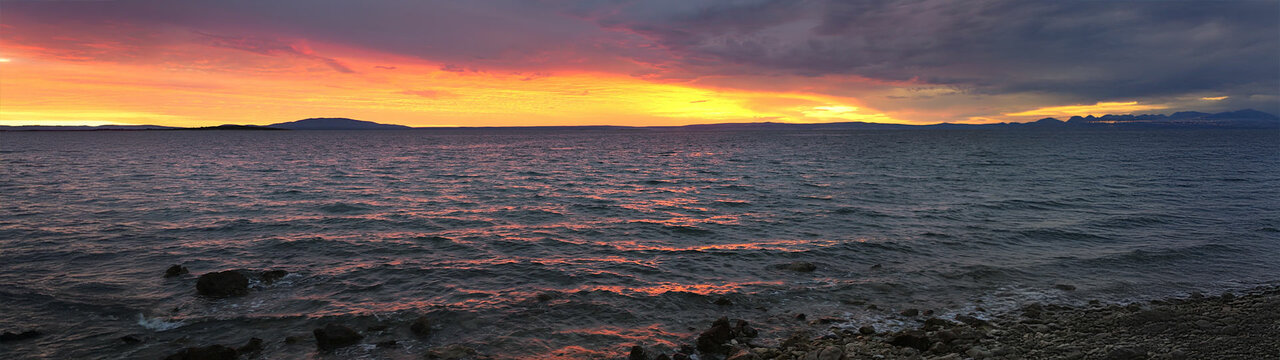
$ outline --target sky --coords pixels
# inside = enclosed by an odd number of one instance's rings
[[[916,124],[1017,122],[1076,115],[1169,113],[1187,110],[1214,112],[1249,108],[1280,114],[1280,1],[1107,1],[915,0],[907,1],[771,0],[360,0],[215,0],[0,1],[0,125],[148,124],[182,126],[277,123],[312,117],[340,117],[416,126],[664,125],[768,121],[802,123],[857,121]]]

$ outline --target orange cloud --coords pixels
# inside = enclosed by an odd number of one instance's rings
[[[1154,104],[1140,104],[1134,100],[1130,102],[1099,102],[1092,105],[1073,105],[1044,107],[1032,110],[1013,113],[1006,113],[1005,116],[1022,117],[1057,117],[1082,116],[1093,115],[1097,116],[1109,114],[1126,114],[1141,111],[1165,109],[1169,106]]]

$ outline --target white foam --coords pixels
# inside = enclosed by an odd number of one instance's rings
[[[179,328],[186,324],[182,321],[172,321],[159,318],[153,318],[149,319],[139,312],[138,317],[138,324],[146,329],[161,332]]]

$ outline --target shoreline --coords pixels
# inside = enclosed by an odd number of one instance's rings
[[[867,325],[858,328],[831,326],[823,333],[801,330],[784,339],[758,339],[746,321],[720,319],[675,354],[648,354],[643,347],[632,347],[628,360],[700,359],[751,360],[777,359],[781,360],[902,359],[1256,359],[1280,357],[1280,286],[1263,286],[1244,291],[1243,296],[1227,292],[1213,297],[1194,292],[1186,297],[1107,305],[1094,302],[1086,306],[1030,303],[1016,310],[995,315],[985,320],[965,313],[948,319],[913,316],[917,323],[899,331],[879,331]]]

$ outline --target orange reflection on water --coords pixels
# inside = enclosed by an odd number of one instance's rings
[[[629,241],[611,242],[606,244],[621,250],[628,251],[668,251],[672,252],[695,251],[726,250],[764,250],[790,252],[798,252],[807,251],[809,247],[828,247],[847,242],[843,240],[767,240],[754,242],[698,245],[686,246],[671,246],[655,245],[638,241]]]
[[[774,286],[783,284],[783,281],[756,281],[754,282],[730,282],[715,284],[685,284],[670,282],[661,283],[656,285],[633,287],[635,286],[603,285],[586,286],[576,289],[580,291],[606,291],[626,295],[642,295],[655,296],[673,292],[703,295],[720,294],[734,292],[748,286]]]

